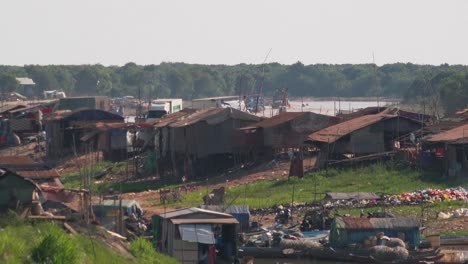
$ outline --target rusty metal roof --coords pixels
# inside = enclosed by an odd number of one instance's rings
[[[80,128],[95,129],[101,131],[106,131],[111,129],[124,128],[128,128],[138,126],[134,123],[126,123],[110,121],[111,122],[101,122],[85,124],[79,127]]]
[[[203,213],[207,215],[213,215],[220,216],[226,218],[233,218],[233,216],[229,214],[213,211],[203,209],[195,207],[191,207],[189,208],[185,208],[172,211],[160,214],[161,217],[164,218],[168,219],[177,218],[177,217],[190,215],[192,214]]]
[[[159,128],[167,126],[178,121],[195,112],[195,110],[186,108],[178,112],[166,115],[158,119],[154,122],[154,127]]]
[[[387,107],[382,107],[373,106],[369,107],[363,108],[351,113],[343,114],[337,114],[337,116],[344,119],[345,120],[349,120],[366,115],[377,114],[386,110],[387,110]]]
[[[55,121],[59,120],[70,121],[76,120],[85,121],[111,120],[122,121],[125,119],[121,116],[107,111],[96,109],[79,109],[74,111],[66,110],[62,110],[54,112],[45,117],[44,120],[49,121]]]
[[[24,177],[33,179],[38,178],[53,178],[60,177],[60,174],[54,169],[50,169],[52,170],[28,170],[30,171],[20,170],[16,171],[16,173]]]
[[[34,161],[34,160],[27,156],[0,156],[0,167],[9,169],[17,171],[18,170],[42,170],[49,169],[49,167],[45,164]]]
[[[267,118],[257,123],[247,127],[241,128],[241,130],[247,130],[259,128],[269,128],[284,124],[290,122],[308,115],[312,119],[316,117],[321,117],[325,119],[330,121],[329,124],[337,124],[340,119],[336,117],[318,114],[311,112],[288,112],[286,113],[282,113],[278,115],[274,116],[270,118]],[[313,131],[309,131],[309,133]]]
[[[342,137],[348,134],[360,129],[376,123],[382,120],[395,117],[397,116],[390,116],[383,114],[377,114],[373,115],[367,115],[363,116],[353,119],[328,127],[313,133],[307,137],[310,141],[327,142],[331,143],[336,141]]]
[[[207,108],[209,109],[200,110],[195,112],[176,122],[169,125],[169,126],[174,128],[188,126],[200,122],[205,122],[210,125],[217,124],[222,122],[230,118],[241,120],[254,121],[259,121],[262,119],[259,117],[236,109],[230,108]]]
[[[12,111],[18,109],[26,108],[26,106],[24,105],[16,105],[12,104],[14,105],[5,105],[2,107],[0,107],[0,114],[4,114],[3,113]]]
[[[27,156],[0,156],[0,165],[22,165],[26,165],[37,164],[37,162]]]
[[[295,119],[296,118],[304,115],[308,113],[309,112],[285,112],[287,113],[282,113],[278,115],[263,120],[253,125],[246,127],[240,129],[243,130],[259,128],[266,128],[273,127],[278,125],[283,124]]]
[[[456,144],[464,144],[468,143],[468,124],[465,124],[449,130],[430,136],[426,138],[427,143],[428,142],[442,142]]]

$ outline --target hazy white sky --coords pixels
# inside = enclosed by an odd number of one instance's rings
[[[122,65],[130,61],[139,64],[158,64],[162,61],[210,64],[262,63],[268,51],[272,49],[267,61],[290,64],[299,60],[305,64],[328,63],[370,63],[374,51],[376,63],[410,62],[422,64],[468,64],[468,0],[394,0],[390,1],[372,0],[325,0],[321,1],[305,0],[278,1],[274,0],[185,0],[125,0],[0,0],[0,64],[12,65],[35,64],[87,64]]]

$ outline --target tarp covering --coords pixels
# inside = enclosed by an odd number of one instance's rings
[[[214,239],[214,235],[212,230],[212,226],[207,224],[181,224],[183,225],[179,225],[179,230],[182,240],[190,242],[195,242],[205,244],[213,244],[215,243]]]

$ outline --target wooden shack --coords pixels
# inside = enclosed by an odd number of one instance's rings
[[[446,175],[450,177],[461,176],[468,176],[468,124],[463,124],[449,130],[433,135],[429,136],[423,140],[423,154],[427,153],[434,154],[434,156],[443,160],[442,164],[443,172]]]
[[[339,160],[363,156],[380,153],[390,152],[398,148],[398,141],[401,137],[409,134],[421,128],[423,124],[418,121],[397,115],[392,115],[384,113],[372,115],[366,115],[331,126],[313,133],[308,136],[306,142],[321,149],[318,161],[318,166],[322,166],[327,160]]]
[[[113,113],[95,109],[83,109],[81,110],[72,111],[66,110],[56,112],[44,119],[46,134],[46,149],[47,157],[52,159],[59,158],[74,152],[82,150],[81,146],[83,146],[81,138],[87,134],[87,132],[81,128],[97,122],[107,123],[114,123],[118,122],[123,123],[125,119],[121,116]]]
[[[34,193],[40,191],[40,187],[32,181],[13,172],[5,169],[0,169],[0,211],[5,211],[9,209],[14,210],[31,206],[34,199]]]
[[[243,142],[238,129],[242,127],[248,126],[260,121],[259,117],[231,108],[210,108],[196,111],[184,109],[180,112],[166,116],[154,124],[156,131],[155,146],[159,149],[158,158],[161,163],[165,164],[169,163],[176,174],[195,175],[206,175],[207,172],[222,170],[233,166],[238,159],[236,158],[246,154],[249,150]]]
[[[223,260],[227,263],[233,263],[237,257],[237,241],[236,236],[239,222],[232,216],[227,214],[193,207],[191,208],[181,209],[153,216],[153,234],[157,242],[154,246],[161,252],[167,254],[175,258],[182,263],[188,263],[198,264],[206,256],[215,262],[210,261],[205,263],[219,263],[219,260]]]
[[[272,151],[287,148],[298,148],[304,146],[304,142],[309,134],[324,128],[338,123],[339,119],[335,117],[318,114],[310,112],[286,112],[263,120],[250,126],[240,128],[244,133],[245,140],[244,141],[247,145],[258,150],[261,149],[265,149],[265,151]]]

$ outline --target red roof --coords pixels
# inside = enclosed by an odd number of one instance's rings
[[[0,168],[1,166],[10,165],[34,165],[39,164],[28,156],[0,156]]]
[[[426,141],[431,142],[445,142],[455,144],[464,144],[468,143],[468,124],[465,124],[449,130],[430,136],[426,139]]]
[[[52,170],[34,170],[26,171],[20,170],[22,171],[16,171],[16,173],[24,177],[33,179],[36,178],[53,178],[60,177],[59,173],[54,169],[50,169]]]
[[[308,113],[309,112],[285,112],[287,113],[282,113],[278,115],[263,120],[253,125],[243,128],[242,129],[266,128],[273,127],[282,124],[283,124],[295,119]]]
[[[376,123],[384,119],[396,117],[397,116],[390,116],[383,114],[377,114],[373,115],[367,115],[363,116],[353,119],[331,126],[315,132],[308,136],[308,140],[323,142],[334,142],[346,135],[360,129]]]

